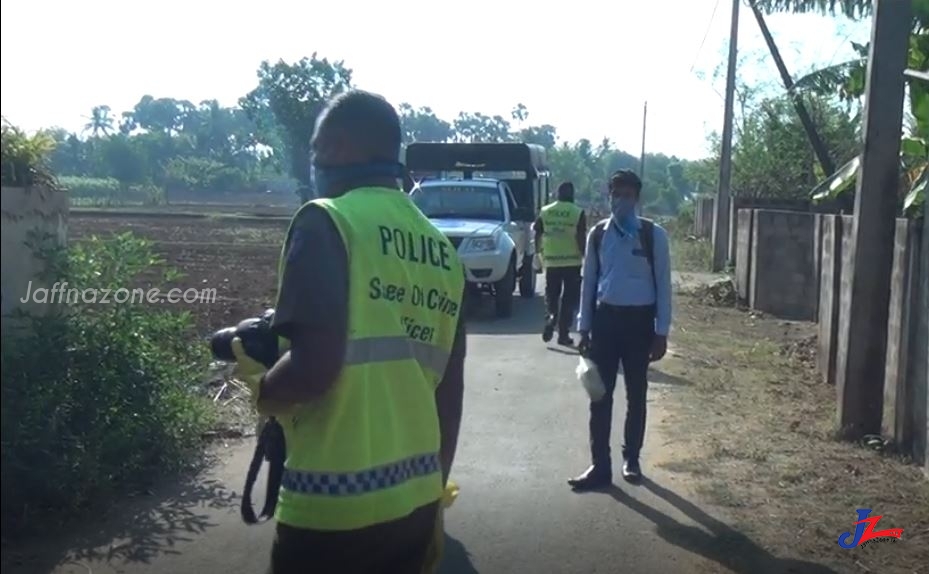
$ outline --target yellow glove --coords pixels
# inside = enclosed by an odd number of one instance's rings
[[[441,501],[442,508],[450,508],[456,500],[460,490],[457,484],[449,479],[445,488]]]
[[[259,385],[261,377],[267,372],[267,368],[261,363],[250,357],[243,348],[241,338],[235,337],[231,342],[231,349],[236,359],[236,366],[234,372],[235,376],[247,384],[252,395],[253,401],[257,398]]]
[[[441,563],[444,552],[444,511],[453,505],[459,493],[459,488],[455,482],[449,480],[442,495],[437,513],[436,522],[432,541],[427,552],[423,572],[425,574],[435,574],[438,570]]]

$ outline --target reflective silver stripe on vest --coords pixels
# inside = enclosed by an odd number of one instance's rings
[[[415,456],[382,466],[358,472],[344,473],[310,472],[285,469],[281,485],[284,489],[298,493],[334,496],[349,496],[367,493],[394,487],[411,479],[428,475],[439,471],[440,467],[438,453]]]
[[[345,365],[360,365],[372,363],[412,359],[416,360],[421,366],[426,367],[442,375],[449,359],[450,353],[437,346],[412,339],[406,336],[386,336],[355,339],[349,340],[345,358]]]

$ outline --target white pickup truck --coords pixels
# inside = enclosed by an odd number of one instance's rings
[[[533,297],[536,289],[536,272],[532,265],[535,252],[534,238],[525,213],[520,212],[509,185],[502,180],[474,178],[470,179],[442,179],[421,181],[410,193],[412,200],[434,225],[448,237],[456,248],[465,267],[469,287],[480,292],[490,292],[494,298],[496,316],[507,317],[512,313],[514,292],[517,286],[522,297]]]

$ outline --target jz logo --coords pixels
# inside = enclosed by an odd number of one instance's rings
[[[874,530],[882,516],[868,517],[872,509],[857,509],[858,518],[853,536],[851,532],[844,533],[838,537],[838,543],[840,547],[848,549],[856,547],[875,539],[885,538],[900,539],[902,535],[903,529],[899,528],[893,528],[877,531]]]

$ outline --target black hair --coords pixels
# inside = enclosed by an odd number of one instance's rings
[[[382,96],[362,90],[353,89],[338,95],[330,101],[323,113],[322,123],[328,128],[333,128],[342,132],[373,160],[398,161],[402,142],[402,133],[399,115],[393,106]]]
[[[611,173],[610,182],[610,188],[614,189],[618,187],[630,187],[635,190],[637,195],[641,194],[642,182],[638,175],[634,171],[627,169],[621,169]]]
[[[572,182],[567,181],[560,184],[557,189],[557,196],[560,200],[564,198],[573,200],[575,189]]]

